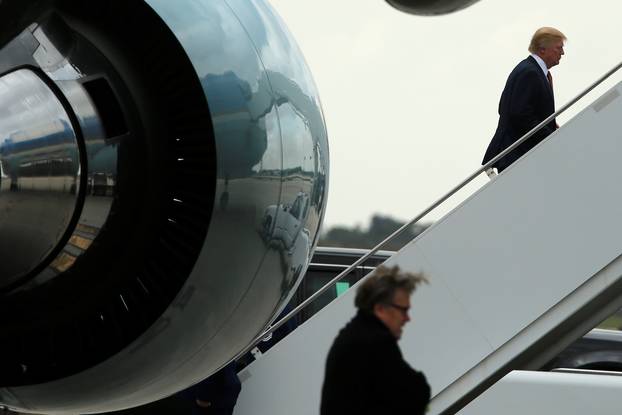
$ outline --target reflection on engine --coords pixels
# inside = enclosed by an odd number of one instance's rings
[[[0,288],[5,287],[18,280],[38,265],[58,244],[65,234],[76,207],[76,192],[79,185],[79,150],[76,136],[67,113],[53,92],[35,72],[24,68],[0,77],[0,96],[11,105],[5,105],[0,113],[0,235]]]

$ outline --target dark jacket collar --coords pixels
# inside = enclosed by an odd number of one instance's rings
[[[543,71],[541,67],[534,57],[530,54],[526,60],[530,62],[538,71],[541,74],[542,78],[545,82],[548,87],[548,90],[551,94],[552,97],[553,93],[551,86],[547,77]]]
[[[358,320],[371,327],[377,330],[394,338],[394,337],[387,326],[374,314],[370,312],[363,310],[358,310],[356,317],[355,315],[355,320]]]

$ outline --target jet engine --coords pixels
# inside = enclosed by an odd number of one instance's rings
[[[97,413],[137,406],[175,393],[215,372],[249,344],[282,309],[304,273],[317,239],[326,201],[329,161],[325,126],[316,89],[302,55],[280,19],[264,0],[1,0],[0,7],[0,404],[27,413]]]
[[[397,9],[411,14],[422,15],[438,15],[450,13],[463,9],[477,2],[479,0],[386,0],[386,2]]]

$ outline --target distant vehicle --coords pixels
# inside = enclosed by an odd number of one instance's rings
[[[317,247],[305,275],[297,290],[291,300],[289,305],[292,309],[307,299],[349,266],[370,251],[365,249]],[[395,252],[391,251],[378,251],[351,272],[333,287],[321,295],[314,301],[302,310],[296,318],[298,324],[304,322],[331,302],[370,272],[389,258]]]
[[[296,240],[303,229],[308,212],[309,202],[309,196],[303,192],[299,192],[292,204],[283,204],[268,206],[264,213],[262,233],[265,239],[269,241],[280,241],[286,249],[290,250],[294,247]]]
[[[111,174],[97,172],[92,175],[91,183],[92,187],[92,194],[95,196],[108,196],[112,195],[112,190],[114,186],[114,180]]]
[[[610,330],[595,328],[576,341],[569,346],[542,368],[544,370],[552,370],[558,368],[566,368],[590,370],[622,371],[622,331],[616,330]]]
[[[0,161],[0,191],[6,191],[10,189],[11,183],[11,178],[7,175],[5,173],[3,164],[1,160]]]

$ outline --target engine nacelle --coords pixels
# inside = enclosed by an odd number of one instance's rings
[[[0,5],[0,389],[0,404],[28,413],[89,413],[110,411],[142,404],[170,395],[210,375],[250,343],[282,309],[304,273],[317,239],[326,201],[329,161],[325,126],[316,89],[302,55],[275,12],[262,0],[41,0],[37,1],[1,0]]]
[[[478,1],[479,0],[384,0],[397,9],[398,9],[407,13],[419,15],[437,15],[451,13],[467,7]]]

